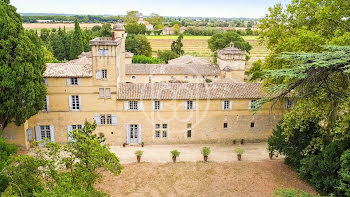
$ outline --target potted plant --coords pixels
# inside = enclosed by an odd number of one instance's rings
[[[135,151],[135,154],[137,158],[137,162],[140,163],[141,157],[143,155],[143,151],[139,150]]]
[[[173,162],[174,163],[176,163],[176,159],[180,154],[181,153],[177,150],[174,150],[170,151],[170,152],[172,156]]]
[[[144,147],[144,142],[143,143],[142,141],[141,146]]]
[[[207,162],[208,156],[209,155],[211,151],[209,147],[203,147],[201,151],[201,153],[204,157],[204,161]]]
[[[236,148],[235,151],[237,153],[237,157],[240,162],[242,155],[243,154],[245,150],[240,148]]]

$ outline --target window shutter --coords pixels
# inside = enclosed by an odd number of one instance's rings
[[[71,78],[66,78],[66,81],[67,85],[71,85]]]
[[[138,143],[141,144],[142,142],[142,130],[141,125],[138,125]]]
[[[81,78],[77,78],[78,85],[81,85]]]
[[[49,96],[46,96],[46,99],[47,111],[51,111],[49,109]]]
[[[116,115],[112,115],[112,125],[117,125],[117,116]]]
[[[100,98],[104,98],[104,88],[99,88],[99,96]]]
[[[130,144],[130,125],[128,124],[126,128],[126,140],[127,144]]]
[[[69,110],[72,111],[72,97],[73,96],[69,95]]]
[[[95,115],[94,117],[94,121],[95,120],[97,125],[100,125],[101,123],[100,115]]]
[[[107,91],[105,91],[105,95],[107,98],[111,98],[111,89],[109,88],[104,89]]]
[[[96,70],[96,79],[101,79],[102,77],[102,71],[100,70]]]
[[[138,110],[143,110],[143,101],[139,101],[138,104]]]
[[[232,110],[232,101],[229,101],[229,109]]]
[[[69,124],[67,127],[68,143],[69,142],[73,141],[72,132],[71,134],[72,128],[71,124],[70,126]]]
[[[40,126],[35,126],[35,131],[36,141],[40,142],[42,139],[41,140]]]
[[[225,101],[221,101],[222,110],[225,110],[224,105]]]
[[[129,102],[128,101],[124,101],[124,110],[129,110]]]
[[[83,110],[82,109],[82,100],[80,95],[78,96],[79,100],[79,111]]]
[[[54,127],[53,125],[50,125],[50,130],[51,142],[55,142],[55,138]]]
[[[193,110],[196,110],[196,101],[193,101]]]
[[[48,85],[48,78],[44,78],[44,80],[47,87]]]
[[[187,110],[187,101],[184,101],[184,109]]]
[[[249,102],[249,107],[248,105],[249,109],[251,109],[252,103],[251,99]]]
[[[155,101],[152,101],[152,110],[155,110]]]
[[[163,110],[163,101],[160,101],[160,110]]]

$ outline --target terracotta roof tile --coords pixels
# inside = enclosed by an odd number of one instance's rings
[[[168,100],[205,99],[257,99],[262,97],[266,95],[261,91],[261,83],[214,83],[210,84],[202,83],[149,83],[145,84],[139,83],[127,83],[125,84],[119,84],[117,92],[117,100],[150,100],[157,99],[164,100]]]
[[[66,63],[48,63],[47,66],[46,70],[44,73],[44,77],[92,77],[92,58],[89,58],[89,55],[92,55],[88,53],[86,54],[82,54],[82,56],[78,59],[70,61]]]

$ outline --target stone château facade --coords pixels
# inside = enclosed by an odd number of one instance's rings
[[[234,139],[259,140],[266,139],[271,133],[272,129],[280,119],[287,106],[281,103],[271,108],[271,104],[266,104],[256,115],[251,110],[255,101],[264,96],[259,83],[244,83],[245,59],[245,54],[232,45],[218,52],[218,66],[204,60],[190,56],[184,56],[171,61],[167,64],[131,64],[132,54],[125,51],[125,33],[122,25],[114,25],[112,38],[96,38],[90,41],[92,52],[84,53],[78,59],[63,63],[47,64],[47,69],[44,74],[48,92],[45,109],[32,117],[19,127],[9,124],[3,134],[10,143],[14,143],[26,148],[30,147],[31,141],[47,138],[60,143],[65,143],[72,139],[68,134],[70,130],[82,128],[85,120],[97,122],[96,134],[105,134],[108,143],[112,145],[131,144],[139,144],[143,142],[147,144],[194,143],[221,143],[230,142]]]

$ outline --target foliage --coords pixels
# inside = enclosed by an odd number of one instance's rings
[[[289,165],[297,168],[300,167],[300,161],[305,157],[309,147],[311,141],[317,141],[321,135],[321,127],[317,124],[319,123],[319,119],[315,117],[304,118],[302,113],[302,115],[297,114],[298,112],[299,106],[297,106],[295,110],[291,111],[276,127],[273,131],[271,136],[268,139],[268,148],[269,152],[277,151],[278,153],[286,156],[285,162]]]
[[[137,11],[128,11],[126,17],[125,15],[124,20],[127,24],[132,23],[137,23],[138,19],[138,15],[141,14]]]
[[[143,155],[143,151],[139,150],[137,150],[137,152],[136,150],[134,154],[139,157],[141,157]]]
[[[84,50],[84,38],[81,31],[79,24],[77,20],[75,20],[75,28],[71,39],[70,50],[70,59],[77,59],[77,58]]]
[[[51,20],[54,22],[63,22],[72,21],[72,22],[76,19],[81,23],[115,23],[119,21],[121,21],[124,19],[120,16],[108,16],[88,15],[76,15],[72,16],[56,15],[49,15],[35,16],[30,15],[26,16],[22,16],[24,24],[25,23],[36,23],[38,19],[39,20]]]
[[[45,70],[45,63],[44,54],[41,41],[35,31],[25,31],[22,26],[22,20],[20,15],[16,12],[16,8],[10,5],[8,1],[0,1],[0,71],[0,104],[0,132],[11,122],[13,122],[19,126],[44,107],[44,99],[46,95],[46,87],[44,83],[43,73]]]
[[[132,63],[145,64],[160,64],[162,63],[162,59],[161,59],[154,57],[149,57],[142,55],[134,55],[132,59]]]
[[[179,35],[180,33],[180,25],[179,24],[175,24],[173,25],[174,33],[175,35]]]
[[[177,40],[172,42],[171,47],[171,51],[178,55],[179,56],[183,55],[184,54],[184,50],[182,50],[183,45],[182,41],[183,37],[183,34],[180,34],[177,39]]]
[[[10,157],[12,155],[17,152],[17,147],[14,145],[12,145],[8,144],[4,138],[0,137],[0,172],[2,171],[5,166],[5,164]],[[0,173],[0,195],[1,197],[1,193],[6,189],[8,185],[8,178]]]
[[[207,83],[211,83],[213,81],[210,79],[206,78],[205,81]]]
[[[162,60],[166,63],[168,63],[168,61],[174,59],[178,57],[178,56],[175,52],[168,50],[159,50],[157,53],[157,57]]]
[[[346,196],[350,196],[350,151],[349,149],[343,153],[341,157],[341,169],[339,170],[340,182],[339,190],[345,194]]]
[[[301,167],[298,169],[299,175],[305,179],[314,186],[319,193],[326,195],[333,193],[337,196],[344,196],[344,193],[338,189],[340,184],[340,178],[338,172],[341,168],[341,157],[343,152],[350,148],[350,138],[346,138],[346,139],[333,142],[326,146],[323,151],[318,154],[314,155],[304,158],[301,162]]]
[[[130,34],[132,35],[128,35],[126,39],[125,46],[126,51],[128,51],[134,53],[134,55],[143,55],[149,57],[151,57],[152,53],[152,49],[150,43],[146,37],[147,36],[142,35],[138,35]]]
[[[179,157],[180,153],[178,150],[173,150],[171,151],[170,152],[173,157]]]
[[[252,46],[240,36],[240,35],[233,31],[227,31],[229,32],[214,34],[208,41],[208,47],[214,52],[222,49],[229,46],[231,42],[233,42],[236,48],[240,49],[249,53],[249,52],[252,48]]]
[[[46,148],[41,148],[37,146],[38,142],[35,142],[36,152],[34,156],[22,155],[11,158],[4,169],[3,174],[10,178],[10,186],[6,189],[5,193],[20,196],[20,195],[27,196],[77,196],[103,196],[107,195],[94,189],[94,184],[101,179],[101,175],[99,169],[106,169],[116,175],[120,173],[122,168],[117,157],[109,151],[109,146],[103,145],[104,138],[91,133],[96,129],[96,123],[92,124],[86,122],[82,130],[74,130],[69,135],[74,136],[74,140],[65,145],[60,145],[53,142],[45,141]]]
[[[104,23],[101,28],[99,32],[99,36],[102,37],[112,37],[112,28],[110,23]]]
[[[210,156],[208,155],[212,152],[211,151],[210,147],[203,147],[201,151],[201,154],[204,156]]]
[[[293,189],[277,189],[274,193],[273,197],[314,197],[314,195],[309,193],[304,192],[304,191]]]
[[[237,155],[241,155],[246,151],[244,149],[240,148],[236,148],[235,151],[237,154]]]
[[[127,23],[129,24],[125,25],[125,29],[126,33],[131,34],[145,34],[146,30],[146,26],[144,24],[140,23],[141,24],[133,23]]]
[[[154,29],[163,29],[164,25],[163,24],[164,18],[155,13],[151,13],[149,18],[145,19],[147,21],[154,26]]]

